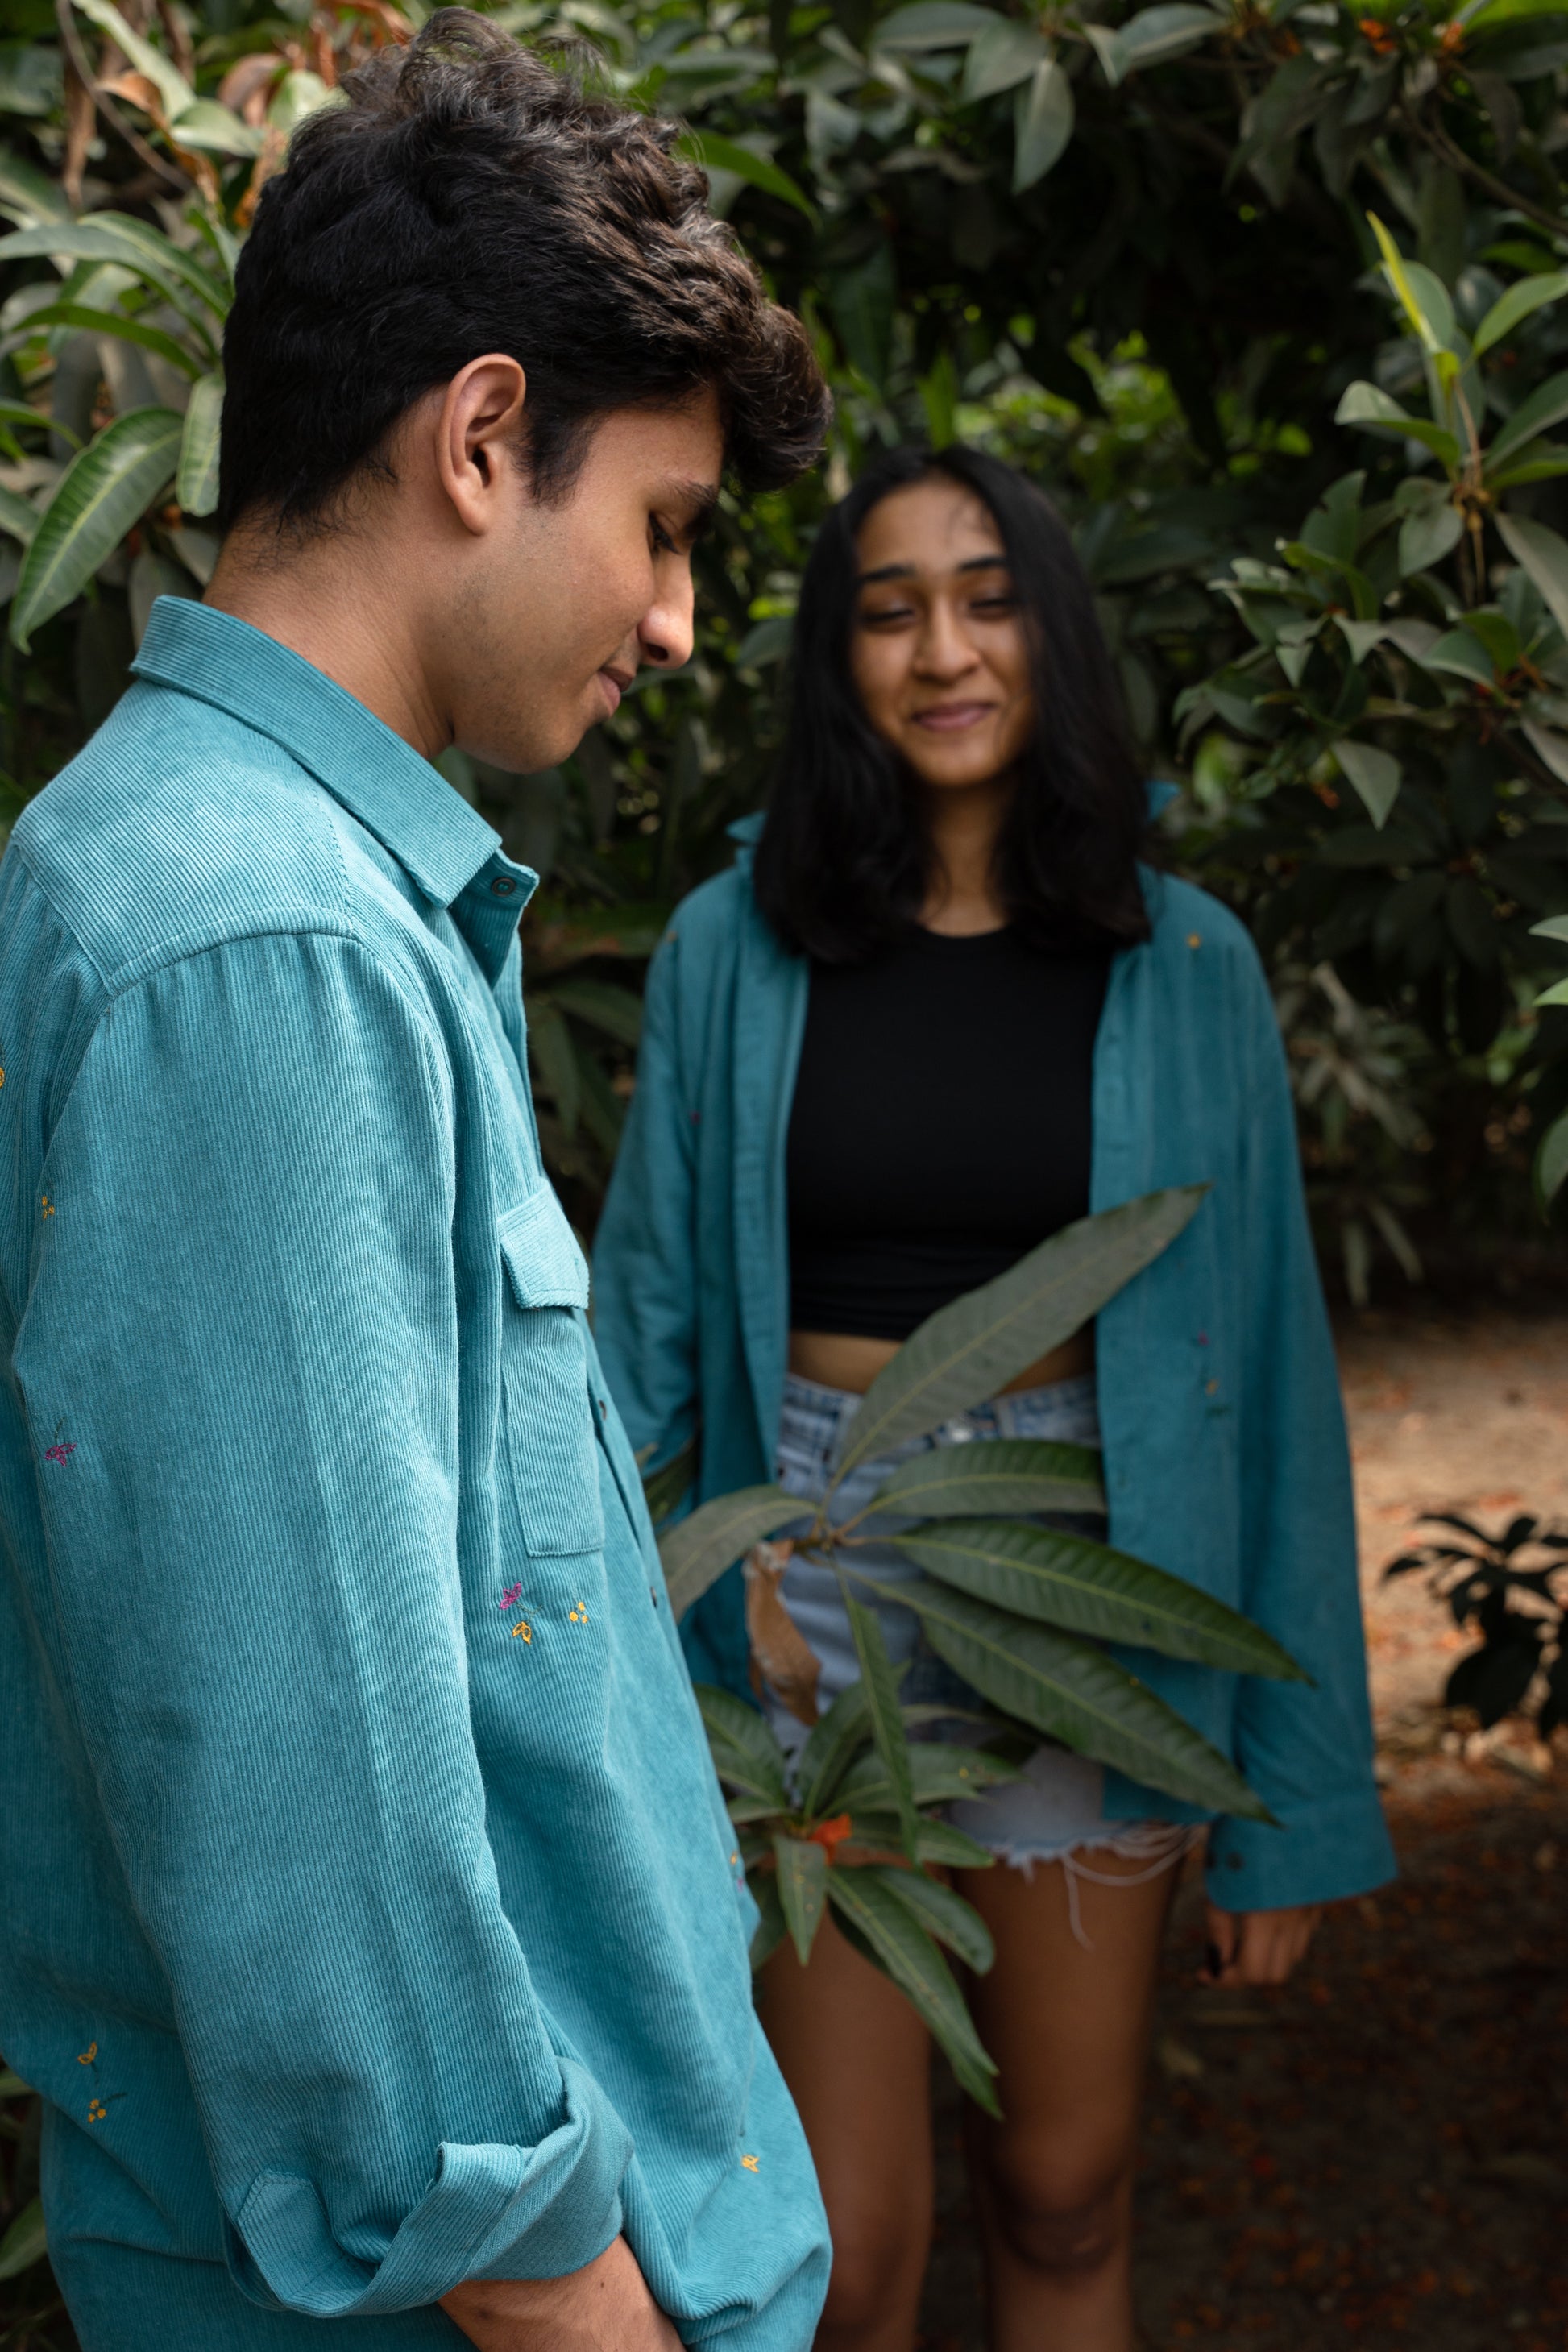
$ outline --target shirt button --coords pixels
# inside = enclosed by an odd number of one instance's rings
[[[512,895],[517,886],[514,877],[505,875],[497,875],[491,880],[489,887],[493,895],[503,898]]]

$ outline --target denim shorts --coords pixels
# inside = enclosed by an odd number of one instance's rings
[[[999,1858],[1028,1871],[1036,1863],[1060,1862],[1089,1847],[1169,1867],[1192,1843],[1191,1832],[1168,1822],[1112,1821],[1104,1816],[1102,1767],[1053,1742],[1036,1749],[1018,1781],[950,1806],[947,1817]],[[852,1470],[834,1494],[836,1520],[856,1515],[898,1464],[936,1446],[1021,1438],[1099,1445],[1095,1381],[1089,1375],[1004,1394]],[[858,1395],[790,1376],[785,1383],[775,1475],[787,1492],[812,1502],[820,1501],[862,1399]],[[788,1561],[780,1591],[784,1605],[821,1666],[817,1695],[824,1708],[858,1676],[858,1665],[837,1576],[826,1562],[796,1553]],[[859,1596],[875,1609],[891,1659],[908,1667],[900,1690],[906,1703],[936,1702],[973,1710],[984,1702],[932,1652],[912,1611],[864,1590]],[[913,1582],[921,1572],[891,1545],[868,1543],[857,1548],[854,1566],[886,1585]],[[787,1751],[799,1748],[806,1728],[764,1691],[769,1719]],[[875,1536],[912,1522],[875,1517],[859,1532]],[[1079,1517],[1052,1522],[1100,1536],[1104,1521]]]

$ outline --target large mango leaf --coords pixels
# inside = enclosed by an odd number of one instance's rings
[[[904,1851],[913,1859],[918,1827],[910,1753],[899,1701],[900,1675],[892,1667],[879,1616],[845,1590],[844,1601],[860,1669],[861,1685],[866,1696],[867,1717],[878,1759],[891,1802],[899,1817]]]
[[[695,1693],[719,1778],[728,1785],[766,1802],[771,1810],[786,1813],[790,1803],[784,1757],[763,1715],[743,1700],[715,1685],[697,1685]]]
[[[1309,1679],[1270,1634],[1198,1588],[1126,1553],[1075,1534],[1016,1521],[977,1518],[921,1527],[898,1535],[896,1544],[928,1574],[1003,1611],[1103,1640],[1127,1643],[1220,1669],[1281,1679]]]
[[[871,1500],[876,1511],[918,1514],[921,1518],[989,1517],[1008,1513],[1103,1512],[1105,1502],[1098,1449],[1046,1441],[1002,1438],[976,1446],[938,1447],[902,1464]]]
[[[924,1740],[907,1744],[909,1775],[915,1804],[927,1807],[980,1794],[989,1788],[1018,1780],[1018,1771],[994,1753],[942,1742]],[[862,1815],[881,1813],[895,1808],[895,1792],[886,1762],[879,1754],[869,1753],[859,1757],[834,1791],[834,1807],[849,1811],[858,1831]]]
[[[171,487],[176,468],[184,420],[175,412],[161,406],[133,410],[114,421],[71,461],[44,508],[25,556],[12,606],[11,635],[18,648],[27,651],[32,631],[72,601],[149,507]]]
[[[928,1318],[874,1381],[852,1423],[850,1440],[835,1475],[836,1485],[850,1469],[994,1395],[1037,1360],[1080,1330],[1106,1302],[1166,1248],[1194,1217],[1208,1187],[1195,1184],[1154,1192],[1078,1222],[1046,1241],[1004,1274]]]
[[[828,1863],[826,1850],[820,1843],[779,1831],[773,1837],[780,1904],[801,1965],[805,1966],[826,1907]]]
[[[990,1931],[977,1911],[950,1886],[920,1872],[890,1869],[884,1865],[867,1865],[940,1944],[943,1944],[977,1974],[987,1974],[994,1962],[994,1945]]]
[[[842,1928],[900,1987],[946,2053],[962,2085],[989,2115],[1001,2115],[993,2083],[997,2069],[982,2045],[951,1971],[922,1921],[889,1881],[904,1874],[837,1867],[827,1874],[828,1895]]]
[[[810,1515],[807,1507],[776,1486],[760,1486],[740,1490],[703,1505],[660,1538],[659,1546],[672,1612],[679,1621],[726,1569],[758,1541]]]
[[[1089,1643],[1042,1624],[1032,1624],[934,1581],[877,1587],[886,1598],[915,1609],[938,1655],[1001,1710],[1083,1754],[1198,1806],[1247,1818],[1271,1822],[1268,1811],[1226,1759],[1162,1700],[1108,1655]]]
[[[221,416],[224,394],[224,381],[221,372],[214,371],[201,377],[193,389],[186,412],[176,479],[176,495],[184,513],[194,518],[211,514],[217,503]]]
[[[797,1778],[802,1811],[812,1820],[831,1811],[843,1776],[865,1739],[868,1727],[868,1703],[863,1683],[854,1682],[834,1700],[812,1728],[798,1762]]]

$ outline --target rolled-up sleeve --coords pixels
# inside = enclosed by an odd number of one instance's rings
[[[438,1032],[415,985],[350,935],[242,939],[188,956],[121,990],[100,1018],[49,1134],[29,1284],[13,1359],[37,1452],[48,1557],[51,1642],[109,1825],[123,1893],[166,1976],[240,2285],[254,2300],[326,2318],[429,2305],[463,2278],[560,2275],[593,2259],[617,2231],[628,2136],[595,2080],[552,2048],[531,1986],[524,1940],[500,1903],[469,1714],[458,1545],[461,1447],[452,1085]]]

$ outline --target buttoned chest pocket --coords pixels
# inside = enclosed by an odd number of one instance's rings
[[[553,1192],[545,1184],[497,1222],[510,1293],[504,1310],[503,1375],[509,1463],[524,1542],[534,1559],[599,1551],[604,1545],[605,1527],[599,1477],[599,1452],[580,1314],[587,1308],[589,1270]]]

